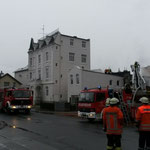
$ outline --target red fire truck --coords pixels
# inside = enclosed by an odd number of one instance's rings
[[[119,96],[118,91],[116,91],[112,89],[107,88],[105,89],[101,89],[99,86],[98,88],[88,89],[87,88],[81,91],[78,104],[78,116],[82,118],[86,118],[90,121],[97,120],[101,119],[101,112],[105,106],[106,99],[109,97],[111,98],[114,97],[120,98],[117,96]],[[132,98],[132,94],[130,92],[126,92],[126,90],[123,90],[122,93],[123,97],[123,101],[127,104],[127,102],[129,106],[131,103]]]
[[[33,101],[33,94],[31,90],[27,89],[19,89],[12,88],[8,89],[0,89],[0,110],[7,112],[16,112],[20,110],[24,110],[26,113],[30,113],[31,107],[32,109]]]
[[[116,91],[112,89],[100,89],[102,88],[86,89],[82,90],[80,94],[78,106],[78,116],[84,118],[86,118],[91,121],[96,119],[100,119],[102,109],[105,107],[105,102],[108,97],[115,97],[119,99],[120,103],[120,107],[122,108],[126,107],[126,112],[123,113],[128,113],[129,117],[134,120],[137,108],[142,104],[139,101],[140,98],[144,96],[150,98],[150,90],[149,92],[146,88],[146,84],[144,79],[140,74],[140,66],[138,62],[135,62],[135,64],[131,66],[133,73],[132,78],[132,86],[129,85],[124,87],[124,89],[120,89],[119,91]]]

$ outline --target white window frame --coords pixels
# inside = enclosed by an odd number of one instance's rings
[[[82,63],[86,63],[87,61],[87,55],[83,54],[81,56],[81,61]]]
[[[49,68],[47,67],[45,68],[46,78],[49,78]]]
[[[85,48],[86,48],[86,41],[82,41],[82,47]]]
[[[69,61],[74,61],[75,59],[75,53],[69,53]]]
[[[46,55],[46,61],[48,61],[49,60],[48,53],[47,51],[45,55]]]
[[[46,96],[50,95],[49,94],[49,87],[47,85],[45,88]]]

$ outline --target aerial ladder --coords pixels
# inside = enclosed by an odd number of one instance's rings
[[[132,73],[133,71],[132,81],[133,95],[132,104],[133,106],[135,102],[135,98],[137,94],[142,95],[140,96],[145,95],[147,95],[143,93],[146,93],[146,83],[143,77],[141,76],[140,71],[140,66],[138,62],[134,62],[136,63],[133,65],[131,65]]]

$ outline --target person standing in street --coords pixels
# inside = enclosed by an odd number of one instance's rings
[[[118,105],[119,101],[117,98],[112,98],[111,100],[110,98],[109,104],[110,102],[110,106],[104,109],[103,114],[103,127],[105,132],[106,130],[107,140],[107,150],[121,150],[121,139],[123,124],[123,114],[121,110],[117,105]]]
[[[110,99],[112,98],[107,98],[105,104],[105,106],[101,112],[100,119],[103,120],[103,113],[104,109],[110,106]]]
[[[142,106],[138,107],[138,109],[136,115],[136,120],[137,126],[139,129],[139,146],[138,150],[150,150],[150,110],[149,99],[147,97],[143,97],[139,100],[142,104]]]

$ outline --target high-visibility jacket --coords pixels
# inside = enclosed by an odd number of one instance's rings
[[[139,122],[139,130],[142,131],[150,131],[150,105],[147,105],[143,104],[142,106],[138,107],[138,109],[136,115],[136,121]]]
[[[106,125],[106,130],[107,134],[109,134],[120,135],[122,132],[123,124],[122,126],[123,120],[123,114],[121,110],[116,106],[110,106],[106,108],[105,108],[103,112],[103,123],[105,127]]]

